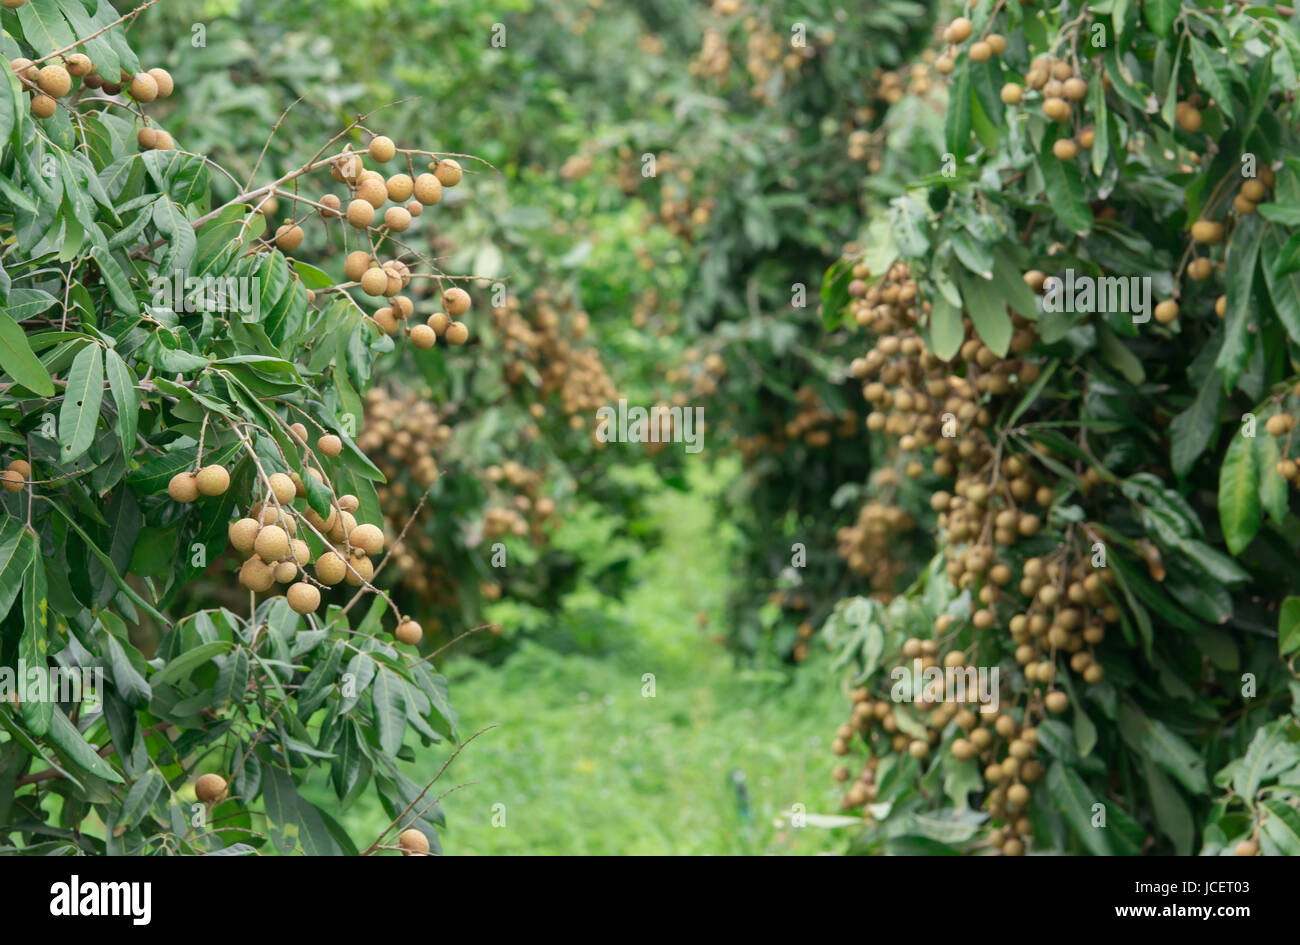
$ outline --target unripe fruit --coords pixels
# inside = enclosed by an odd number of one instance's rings
[[[241,567],[239,573],[239,581],[244,587],[256,592],[264,592],[270,589],[274,583],[274,568],[255,554],[246,560]]]
[[[371,225],[375,217],[375,207],[366,200],[357,198],[351,201],[348,206],[347,213],[347,219],[349,224],[358,229],[363,229]]]
[[[333,586],[343,580],[346,572],[346,566],[342,557],[334,551],[327,551],[320,556],[314,565],[317,578],[322,584]]]
[[[409,335],[412,344],[419,349],[426,350],[434,347],[437,339],[436,333],[427,325],[418,324],[410,328]]]
[[[200,776],[197,780],[195,786],[195,793],[198,800],[206,804],[218,802],[225,799],[227,792],[227,783],[225,779],[218,775],[210,773]]]
[[[337,435],[331,434],[325,434],[320,437],[317,442],[317,448],[325,455],[331,457],[336,457],[342,452],[343,446],[341,439]]]
[[[368,150],[370,157],[379,163],[386,163],[394,158],[396,151],[395,145],[391,138],[384,136],[377,136],[371,140]]]
[[[391,230],[395,232],[403,232],[410,227],[412,220],[411,216],[408,211],[401,207],[391,207],[385,213],[384,221],[386,226]]]
[[[182,472],[173,476],[168,485],[168,492],[171,499],[177,502],[186,503],[195,501],[199,495],[199,491],[194,473]]]
[[[365,272],[360,281],[360,286],[365,293],[372,296],[382,296],[387,293],[389,282],[388,275],[380,267],[373,267]]]
[[[156,67],[149,70],[147,74],[154,80],[157,88],[157,98],[169,98],[174,90],[174,82],[173,78],[169,72],[162,68]]]
[[[1069,705],[1069,699],[1067,693],[1060,691],[1052,691],[1046,696],[1044,701],[1048,710],[1054,714],[1060,714],[1066,711]]]
[[[94,70],[93,62],[85,53],[73,53],[66,57],[64,64],[71,76],[84,77]]]
[[[267,525],[260,530],[254,542],[254,550],[265,562],[278,562],[289,556],[289,541],[288,536],[284,529],[277,525]]]
[[[465,344],[468,340],[469,334],[467,326],[458,321],[453,321],[447,327],[445,334],[446,341],[453,346],[457,346]]]
[[[437,204],[441,200],[443,184],[432,174],[425,173],[418,176],[414,183],[414,195],[416,200],[424,206]]]
[[[137,102],[151,102],[157,99],[159,93],[158,84],[152,76],[144,72],[137,73],[131,78],[129,89],[131,95]]]
[[[356,196],[370,204],[376,210],[388,201],[387,189],[382,178],[376,179],[372,178],[363,181],[357,189]]]
[[[1078,152],[1077,144],[1072,140],[1065,137],[1054,142],[1053,147],[1053,152],[1056,157],[1061,160],[1071,160],[1075,158]]]
[[[297,249],[302,243],[304,236],[303,230],[299,226],[290,224],[283,224],[276,231],[275,240],[277,247],[285,252],[291,252]]]
[[[405,620],[399,624],[394,633],[395,636],[398,641],[409,645],[416,645],[422,640],[423,634],[420,624],[412,620]]]
[[[358,250],[350,253],[345,260],[344,273],[347,279],[354,282],[359,281],[367,270],[371,267],[371,257],[369,253]]]
[[[34,116],[38,118],[44,119],[52,117],[55,113],[57,109],[57,104],[54,98],[48,95],[43,93],[33,96],[31,103],[31,111]]]
[[[242,518],[228,526],[228,535],[231,546],[242,555],[251,555],[254,550],[254,543],[261,524],[253,518]]]
[[[195,483],[198,490],[202,495],[210,497],[220,496],[226,492],[230,484],[230,474],[222,465],[210,465],[200,469],[195,478]]]
[[[438,334],[445,334],[450,324],[450,319],[444,312],[435,312],[426,320],[426,324]]]
[[[315,611],[320,606],[321,596],[319,590],[314,586],[305,582],[298,582],[289,587],[286,593],[286,598],[291,609],[298,613],[303,614]]]
[[[377,555],[383,551],[385,541],[383,531],[374,524],[364,523],[356,526],[349,535],[349,541],[354,546],[360,548],[369,555]]]
[[[1206,244],[1217,244],[1222,240],[1224,233],[1224,227],[1222,223],[1205,220],[1198,220],[1191,226],[1191,235],[1194,241]]]
[[[1168,324],[1177,319],[1179,312],[1179,307],[1177,303],[1172,300],[1164,300],[1155,306],[1155,317],[1158,322],[1162,324]]]
[[[426,836],[416,828],[408,828],[399,835],[399,846],[403,849],[403,856],[412,855],[427,854],[431,848]]]
[[[1011,105],[1016,105],[1021,102],[1023,95],[1023,90],[1021,86],[1015,83],[1006,83],[1001,90],[1001,99],[1004,104]]]
[[[434,171],[435,178],[444,186],[449,187],[456,186],[462,179],[462,169],[458,162],[453,159],[446,158],[439,161]]]
[[[71,77],[68,71],[64,66],[56,64],[49,64],[39,69],[37,83],[41,91],[54,98],[60,98],[67,95],[71,89]]]

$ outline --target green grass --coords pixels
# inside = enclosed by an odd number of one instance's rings
[[[566,606],[565,619],[595,622],[582,637],[603,641],[599,653],[556,653],[538,642],[526,641],[503,664],[494,666],[467,659],[452,660],[445,668],[465,735],[495,723],[456,758],[440,786],[465,785],[442,801],[449,821],[442,838],[445,854],[702,854],[813,853],[840,848],[839,838],[819,828],[790,829],[787,820],[795,803],[810,813],[838,813],[828,744],[845,702],[825,657],[808,660],[797,673],[745,671],[715,641],[728,579],[725,540],[711,514],[708,480],[690,494],[664,490],[657,507],[665,541],[635,562],[636,583],[624,602],[579,595]],[[343,818],[355,836],[373,835],[384,822],[377,810],[353,810]],[[447,756],[441,747],[406,768],[414,780],[427,781]],[[653,674],[654,696],[646,696],[645,674]],[[735,784],[743,778],[745,799]]]

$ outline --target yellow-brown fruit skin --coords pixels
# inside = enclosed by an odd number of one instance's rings
[[[449,158],[439,161],[434,171],[434,175],[441,184],[446,187],[456,186],[462,179],[462,170],[459,164],[454,160]]]
[[[445,291],[442,298],[443,309],[451,318],[456,318],[466,313],[471,308],[471,298],[465,290],[458,287],[452,287]]]
[[[409,332],[410,340],[415,347],[419,349],[426,350],[434,347],[436,340],[436,334],[433,329],[426,325],[414,325]]]
[[[253,553],[255,540],[261,526],[257,520],[250,518],[243,518],[229,525],[228,536],[232,547],[241,554],[246,556]]]
[[[399,846],[403,849],[403,856],[428,854],[430,850],[430,845],[426,836],[416,828],[409,828],[402,831],[399,837]]]
[[[371,158],[380,163],[386,163],[392,160],[396,153],[394,142],[386,136],[376,136],[369,144],[368,152]]]
[[[200,776],[197,780],[195,786],[196,797],[205,804],[215,803],[225,799],[227,792],[227,781],[219,775],[209,773]]]
[[[174,90],[174,79],[168,71],[158,67],[149,69],[147,74],[155,81],[157,89],[157,97],[164,99],[170,97]]]
[[[10,467],[0,474],[0,479],[6,492],[15,493],[22,491],[24,484],[24,477],[20,473]]]
[[[263,526],[255,539],[254,548],[255,552],[266,562],[276,562],[284,560],[289,554],[289,540],[285,530],[276,525]]]
[[[327,551],[320,556],[315,564],[315,570],[317,578],[322,584],[332,586],[337,584],[344,579],[346,567],[343,558],[334,551]]]
[[[469,335],[468,328],[461,322],[455,321],[448,324],[445,334],[447,342],[454,346],[464,345],[468,340]]]
[[[153,77],[147,73],[142,72],[134,75],[131,80],[129,88],[131,96],[138,102],[151,102],[158,98],[159,91],[157,83]]]
[[[378,526],[368,523],[364,523],[356,526],[349,535],[349,540],[352,545],[361,549],[369,555],[377,555],[383,551],[384,545],[384,533]]]
[[[422,629],[418,623],[414,621],[405,621],[399,625],[394,632],[395,638],[401,643],[414,646],[419,644],[423,637]]]
[[[54,98],[60,98],[65,96],[71,91],[71,75],[62,65],[50,64],[40,68],[38,75],[37,83],[41,91]]]
[[[201,494],[208,497],[214,497],[222,495],[226,492],[230,484],[230,474],[222,465],[210,465],[200,469],[195,478],[196,487]]]
[[[274,584],[274,569],[259,557],[255,555],[246,560],[240,568],[239,581],[245,587],[256,592],[264,592],[270,589]]]
[[[286,598],[291,609],[298,613],[303,614],[315,611],[319,607],[321,599],[319,589],[305,582],[300,582],[289,587],[286,593]]]
[[[441,182],[432,174],[425,173],[418,176],[414,183],[414,197],[422,206],[430,206],[439,203],[441,199],[443,186]]]
[[[194,502],[199,496],[199,491],[194,473],[182,472],[173,476],[168,485],[168,493],[173,501],[184,503]]]
[[[284,224],[277,229],[275,239],[276,246],[283,252],[292,252],[300,246],[304,238],[304,233],[300,226],[289,224]]]
[[[343,445],[341,440],[338,436],[331,434],[327,434],[320,437],[317,442],[317,448],[325,455],[331,457],[337,457],[342,451]]]
[[[57,103],[55,99],[47,94],[42,93],[34,96],[31,103],[31,110],[33,115],[38,118],[44,119],[52,117],[55,113],[57,109]]]

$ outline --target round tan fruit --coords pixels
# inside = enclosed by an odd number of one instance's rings
[[[421,205],[426,206],[435,205],[441,201],[443,185],[440,180],[432,174],[424,173],[416,178],[413,191],[415,198]]]
[[[154,150],[163,151],[169,151],[174,150],[175,146],[174,140],[170,133],[162,129],[157,129],[154,141]]]
[[[1045,116],[1057,122],[1064,122],[1068,120],[1070,116],[1070,106],[1063,98],[1056,97],[1046,99],[1043,105],[1043,112]]]
[[[251,555],[254,551],[254,546],[256,538],[261,526],[257,520],[252,518],[242,518],[229,525],[228,535],[231,546],[242,555]]]
[[[1078,77],[1072,77],[1065,80],[1063,84],[1063,94],[1064,98],[1070,101],[1081,101],[1087,96],[1087,83]]]
[[[411,200],[406,204],[406,208],[413,218],[421,215],[423,211],[423,206],[418,200]]]
[[[1260,846],[1259,842],[1253,838],[1239,842],[1235,847],[1235,855],[1240,856],[1256,856],[1259,854]]]
[[[154,150],[157,142],[157,129],[150,127],[142,127],[137,133],[137,144],[141,150]]]
[[[1179,307],[1177,303],[1172,300],[1164,300],[1156,305],[1155,312],[1155,317],[1158,322],[1162,324],[1169,324],[1178,318],[1179,311]]]
[[[271,492],[275,497],[277,502],[283,505],[291,503],[296,495],[296,490],[293,482],[288,475],[281,473],[274,473],[268,477],[268,484]]]
[[[74,53],[66,57],[64,64],[71,76],[82,77],[90,74],[94,68],[92,60],[85,53]]]
[[[60,98],[65,96],[71,91],[71,76],[64,66],[57,64],[50,64],[39,69],[37,83],[42,92],[54,98]]]
[[[1016,105],[1021,102],[1023,95],[1023,90],[1021,86],[1015,83],[1006,83],[1001,90],[1001,99],[1004,104],[1009,105]]]
[[[395,145],[391,138],[384,136],[377,136],[371,140],[368,149],[369,156],[378,163],[386,163],[392,160],[396,153]]]
[[[24,481],[24,476],[12,468],[10,468],[0,473],[0,482],[6,492],[15,493],[19,492],[23,489]]]
[[[1007,47],[1007,41],[1002,35],[994,33],[987,36],[986,41],[989,44],[994,55],[1000,55],[1004,53]]]
[[[468,340],[469,336],[468,328],[462,322],[454,321],[448,325],[445,333],[445,337],[448,343],[454,346],[464,345]]]
[[[403,851],[403,856],[428,854],[430,850],[429,840],[419,829],[411,828],[402,831],[399,837],[399,845]]]
[[[438,334],[445,334],[450,324],[450,319],[444,312],[435,312],[426,320],[426,324]]]
[[[409,336],[412,344],[419,349],[426,350],[434,347],[437,339],[436,333],[428,325],[418,324],[411,327],[409,331]]]
[[[351,201],[348,206],[347,213],[348,223],[356,229],[365,229],[373,223],[375,216],[375,207],[366,200],[358,198]]]
[[[383,334],[388,335],[395,335],[399,330],[399,326],[391,307],[385,306],[375,312],[372,318]]]
[[[198,490],[204,496],[213,497],[223,495],[230,486],[230,474],[222,465],[210,465],[200,469],[195,478],[195,483]]]
[[[439,161],[434,171],[434,175],[441,184],[446,187],[456,186],[462,179],[462,169],[458,162],[453,159],[447,158]]]
[[[241,585],[255,592],[264,592],[270,589],[275,582],[273,567],[256,555],[245,560],[240,569],[238,578]]]
[[[325,455],[331,457],[335,457],[341,454],[343,447],[342,441],[337,435],[331,434],[325,434],[320,437],[317,442],[317,448]]]
[[[416,645],[422,640],[423,634],[420,624],[412,620],[406,620],[399,624],[394,633],[395,636],[398,641],[409,645]]]
[[[446,290],[442,297],[443,309],[449,316],[456,318],[466,313],[471,306],[471,299],[469,295],[463,288],[453,287]]]
[[[346,257],[344,269],[345,277],[350,281],[356,282],[360,280],[367,270],[371,268],[372,257],[366,252],[358,250],[352,252]]]
[[[290,606],[295,612],[303,614],[315,611],[320,606],[321,598],[319,590],[313,585],[303,582],[299,582],[289,587],[286,593],[286,598]]]
[[[299,539],[291,539],[290,544],[290,556],[293,561],[299,565],[304,565],[310,562],[310,548],[306,541]]]
[[[289,539],[284,529],[277,525],[267,525],[260,530],[255,540],[254,547],[255,552],[266,562],[278,562],[289,556]]]
[[[217,774],[208,773],[200,776],[197,780],[195,786],[195,793],[198,800],[206,804],[216,803],[224,800],[227,794],[227,781]]]
[[[986,41],[975,42],[970,48],[969,53],[970,59],[975,62],[985,62],[992,58],[993,52],[991,45]]]
[[[1069,705],[1069,698],[1066,693],[1058,690],[1048,693],[1044,701],[1048,710],[1054,714],[1060,714],[1066,711]]]
[[[1202,219],[1194,222],[1191,228],[1191,234],[1194,241],[1200,243],[1213,245],[1219,243],[1224,237],[1224,227],[1222,223]]]
[[[1295,418],[1288,414],[1279,413],[1270,417],[1266,423],[1266,429],[1269,434],[1276,437],[1282,436],[1291,431],[1295,424]]]
[[[360,280],[361,289],[367,294],[373,296],[383,296],[387,293],[389,284],[389,277],[382,268],[372,267],[365,272]]]
[[[158,67],[148,69],[148,75],[155,81],[157,88],[157,97],[164,99],[170,97],[174,90],[174,80],[170,73],[165,69]]]
[[[294,562],[286,560],[275,564],[273,568],[273,574],[275,582],[281,584],[287,584],[295,580],[298,575],[299,568]]]
[[[388,201],[387,188],[381,176],[377,179],[373,178],[362,181],[357,190],[356,196],[370,204],[376,210]]]
[[[339,497],[336,504],[341,511],[346,512],[355,513],[359,506],[359,500],[354,494],[345,494]]]
[[[137,102],[151,102],[157,99],[159,94],[158,84],[152,76],[144,72],[140,72],[131,77],[129,88],[130,94]]]
[[[385,542],[383,531],[378,526],[368,523],[358,524],[351,532],[348,538],[351,544],[362,549],[369,555],[377,555],[383,551]]]
[[[1258,203],[1264,200],[1267,195],[1267,187],[1260,181],[1256,179],[1252,179],[1244,182],[1240,189],[1241,195],[1254,203]]]
[[[31,103],[31,111],[34,116],[38,118],[44,119],[52,117],[55,113],[57,109],[57,103],[54,98],[41,92],[33,97]]]
[[[973,27],[972,22],[968,19],[964,17],[958,17],[951,22],[945,33],[945,37],[949,42],[956,43],[964,42],[971,35]]]
[[[327,551],[320,556],[315,564],[315,572],[318,580],[323,584],[332,586],[337,584],[344,579],[346,568],[343,558],[334,551]]]
[[[392,301],[396,317],[403,319],[409,318],[414,312],[414,304],[409,297],[400,295],[394,297]]]
[[[169,496],[176,502],[187,503],[195,501],[200,495],[195,474],[190,472],[181,472],[173,476],[169,482],[168,489]]]
[[[374,566],[370,559],[364,556],[351,558],[344,578],[348,584],[354,586],[359,586],[370,581],[374,572]]]
[[[289,224],[282,224],[276,231],[275,240],[277,247],[285,252],[292,252],[300,246],[305,236],[300,226]]]
[[[414,191],[414,182],[409,175],[403,173],[387,178],[386,187],[388,198],[395,203],[404,203],[410,199]]]
[[[1056,140],[1053,145],[1053,152],[1056,157],[1061,160],[1066,161],[1074,159],[1077,155],[1078,151],[1078,146],[1073,140],[1066,138]]]
[[[386,226],[393,232],[403,232],[409,228],[412,222],[411,216],[407,210],[402,207],[395,206],[390,208],[385,212],[384,221]]]

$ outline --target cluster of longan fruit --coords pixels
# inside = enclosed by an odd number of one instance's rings
[[[15,493],[22,491],[27,484],[31,475],[31,465],[24,459],[14,459],[8,463],[4,471],[0,473],[0,484],[6,492]]]
[[[1279,451],[1282,458],[1277,463],[1276,470],[1279,475],[1294,486],[1300,489],[1300,466],[1295,459],[1289,458],[1297,422],[1296,414],[1280,411],[1269,417],[1265,424],[1266,432],[1279,440]],[[1300,398],[1300,383],[1295,383],[1288,393],[1295,398]]]
[[[896,554],[897,545],[901,537],[915,530],[916,524],[914,518],[897,505],[871,499],[860,508],[856,522],[836,531],[837,552],[846,562],[851,571],[867,579],[872,589],[883,599],[888,599],[907,566],[902,556]],[[882,469],[873,475],[873,481],[879,486],[898,475],[891,469]]]
[[[541,493],[545,483],[543,474],[512,459],[501,464],[489,466],[486,471],[486,479],[496,489],[507,504],[490,506],[484,511],[483,535],[490,539],[510,534],[519,537],[530,536],[534,544],[545,543],[547,529],[555,524],[554,516],[556,509],[555,500]]]
[[[90,57],[79,51],[45,59],[41,66],[23,56],[10,61],[11,69],[17,74],[24,91],[31,95],[30,108],[32,115],[43,120],[55,114],[59,100],[72,94],[75,78],[80,79],[80,88],[99,90],[112,97],[125,91],[138,103],[146,103],[171,96],[176,86],[168,70],[157,68],[132,74],[123,68],[117,80],[110,81],[101,76]],[[167,132],[146,126],[138,132],[138,143],[142,149],[172,150],[175,143]]]

